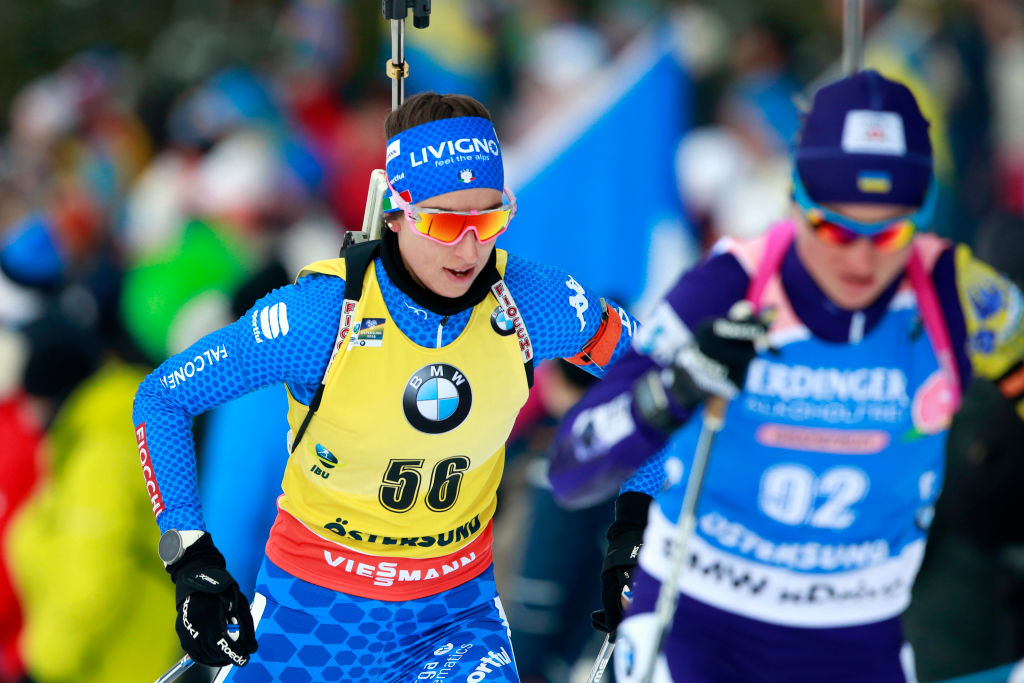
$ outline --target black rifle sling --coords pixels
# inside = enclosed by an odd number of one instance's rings
[[[347,246],[342,251],[341,255],[345,260],[346,269],[345,286],[345,299],[355,301],[361,297],[365,272],[369,264],[378,254],[380,247],[380,239]],[[291,454],[295,451],[303,436],[314,414],[319,407],[325,389],[326,377],[326,372],[309,405],[305,418],[292,440]]]

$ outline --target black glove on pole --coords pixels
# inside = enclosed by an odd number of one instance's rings
[[[209,534],[205,534],[185,550],[182,558],[166,567],[176,587],[177,618],[175,628],[182,647],[196,662],[213,667],[230,665],[245,666],[257,648],[253,622],[249,609],[249,602],[241,592],[237,583],[226,570],[226,563],[222,555],[215,547]],[[229,632],[229,626],[238,626],[237,635]]]
[[[730,401],[743,388],[749,364],[756,356],[759,343],[767,346],[767,331],[771,314],[755,314],[749,303],[743,301],[733,305],[728,317],[710,319],[698,326],[691,342],[679,349],[668,367],[652,369],[639,378],[633,386],[634,404],[642,421],[668,435],[678,429],[696,406],[711,396],[719,396]]]
[[[640,492],[623,492],[615,501],[615,519],[606,533],[609,544],[602,567],[601,580],[601,598],[603,609],[592,612],[592,623],[595,629],[609,634],[609,640],[614,642],[614,633],[623,616],[622,591],[631,581],[634,568],[637,563],[647,519],[648,511],[652,498]]]

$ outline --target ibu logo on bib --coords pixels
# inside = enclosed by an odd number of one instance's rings
[[[432,434],[444,433],[458,427],[468,416],[472,403],[472,390],[467,378],[456,367],[446,364],[430,364],[416,371],[409,379],[404,390],[402,399],[404,414],[411,425],[419,431]]]

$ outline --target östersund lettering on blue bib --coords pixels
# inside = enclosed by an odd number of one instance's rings
[[[492,123],[481,117],[457,117],[430,122],[406,130],[388,140],[386,159],[386,170],[392,186],[408,201],[414,203],[445,193],[470,188],[491,188],[501,191],[505,183],[500,145]],[[397,206],[389,201],[384,204],[387,211],[397,210]]]
[[[944,377],[927,335],[911,333],[919,312],[913,307],[892,308],[858,345],[835,345],[813,336],[796,338],[760,355],[751,363],[741,394],[729,404],[725,428],[716,436],[713,455],[702,485],[695,533],[691,538],[679,588],[690,597],[749,618],[794,627],[844,627],[890,619],[906,609],[944,475],[944,451],[951,408]],[[686,488],[682,479],[660,496],[650,518],[639,565],[658,579],[667,577],[664,540],[672,538]],[[690,471],[701,424],[692,419],[670,441],[670,455],[680,461],[683,473]],[[776,295],[762,304],[780,306],[785,300]]]

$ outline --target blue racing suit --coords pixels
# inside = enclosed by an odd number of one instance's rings
[[[133,412],[147,486],[160,529],[205,529],[197,489],[191,419],[198,413],[260,387],[285,382],[295,411],[310,404],[334,357],[337,330],[351,327],[350,350],[339,354],[333,378],[368,358],[382,358],[389,345],[423,369],[394,383],[389,377],[405,370],[382,366],[373,388],[394,403],[383,408],[405,412],[407,424],[359,424],[379,446],[396,433],[409,434],[427,449],[498,408],[480,396],[524,394],[530,370],[519,350],[532,347],[532,359],[575,357],[583,368],[600,373],[593,361],[613,362],[626,352],[636,325],[620,307],[602,301],[561,270],[500,253],[502,280],[517,306],[503,308],[487,286],[473,301],[441,300],[415,284],[385,240],[383,255],[372,260],[365,279],[380,309],[348,326],[345,278],[327,274],[308,275],[263,297],[239,321],[208,335],[161,365],[140,386]],[[334,498],[342,516],[310,522],[280,508],[267,553],[277,541],[280,555],[263,560],[252,605],[259,648],[246,667],[223,670],[219,681],[406,681],[411,680],[518,681],[507,627],[490,565],[490,526],[483,517],[494,512],[494,489],[459,485],[504,451],[459,454],[421,475],[422,462],[381,446],[355,453],[344,440],[325,445],[297,438],[289,469],[323,498],[354,481],[369,481],[368,490]],[[346,403],[367,396],[368,387],[332,383],[307,434],[327,434],[332,425],[358,412]],[[451,509],[472,500],[471,519],[453,529],[398,527],[401,533],[374,533],[377,522],[413,509],[423,520]],[[465,376],[441,363],[449,346],[455,352],[470,334],[484,341],[482,354],[498,349],[491,361],[492,376],[480,369]],[[474,562],[439,560],[459,544]],[[506,400],[500,419],[510,426],[518,407]],[[281,434],[282,471],[288,455],[285,434]],[[488,442],[503,443],[508,433],[487,435]],[[245,468],[245,453],[237,453],[237,467]],[[529,340],[516,339],[522,325]],[[285,569],[277,557],[295,562]],[[470,383],[479,400],[471,404]],[[461,345],[463,358],[475,351]]]

